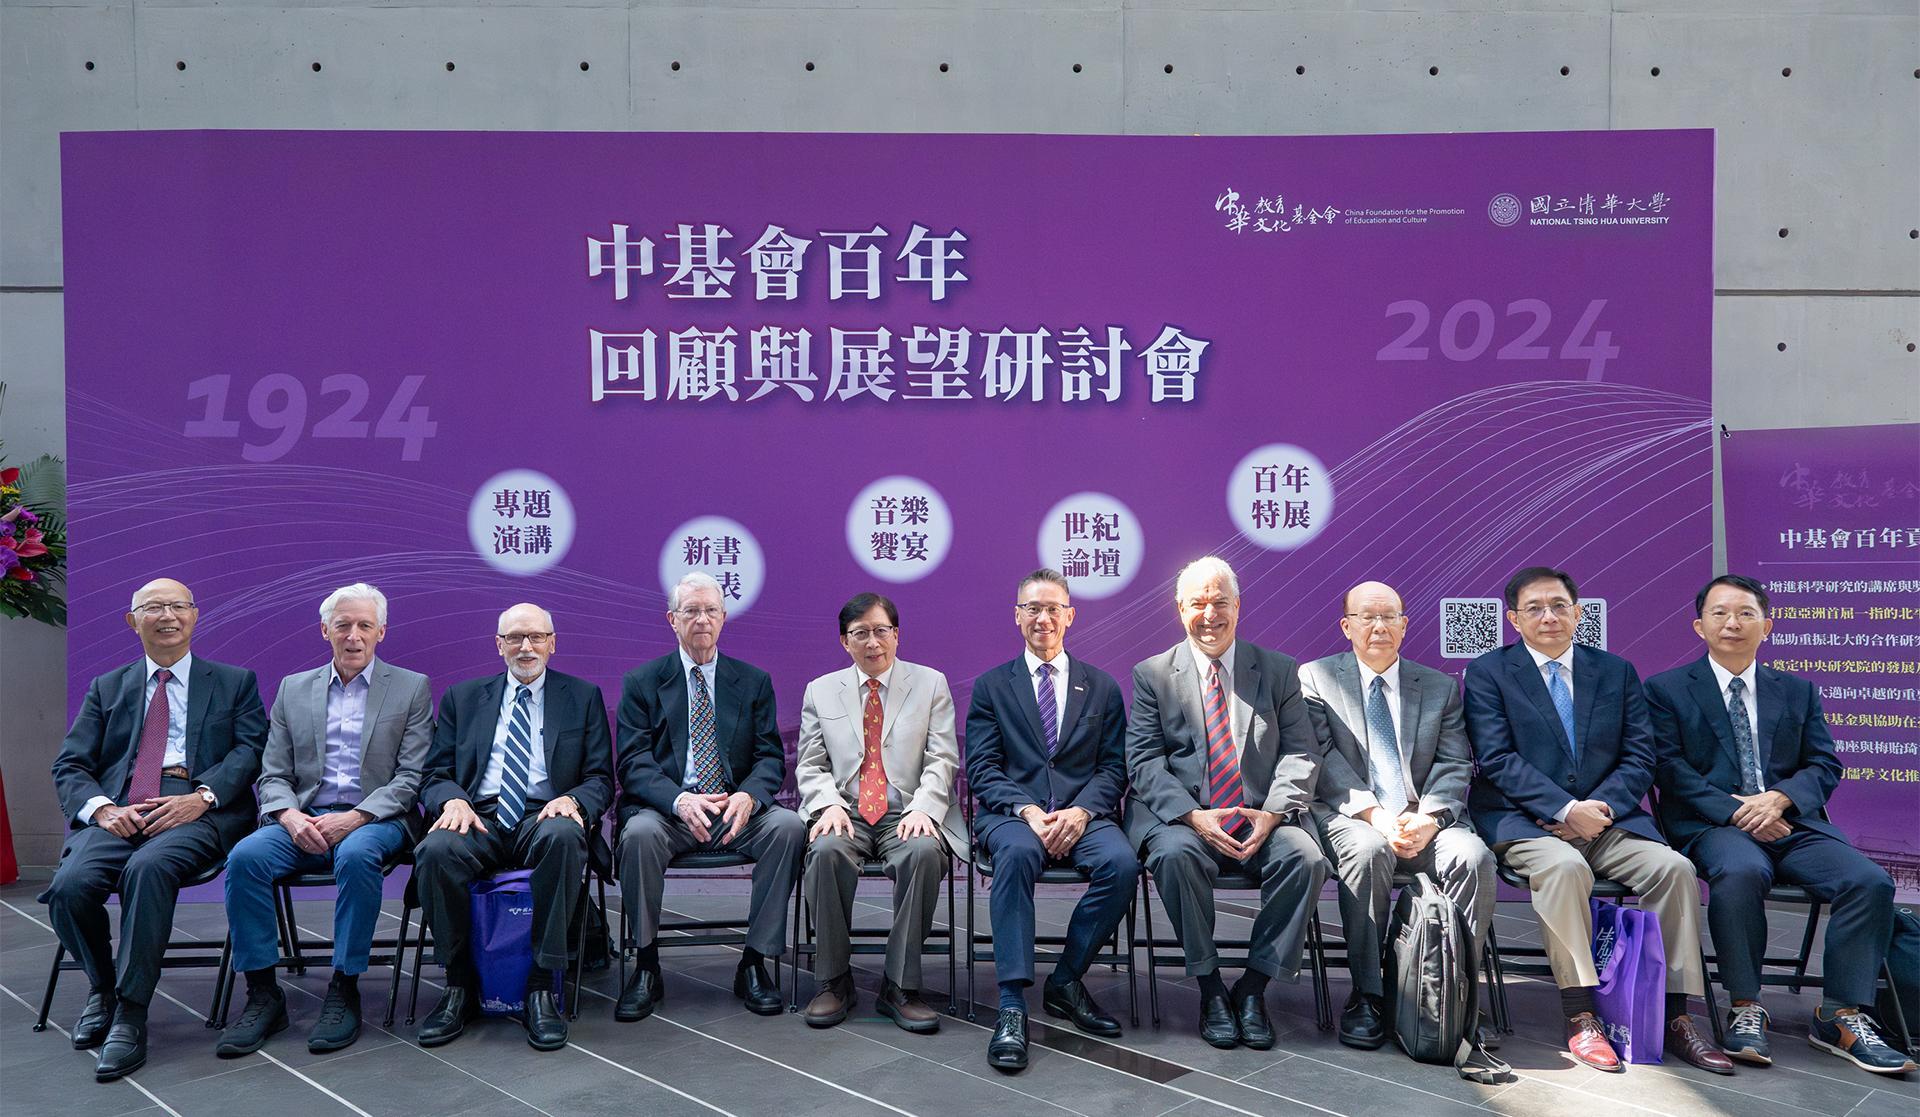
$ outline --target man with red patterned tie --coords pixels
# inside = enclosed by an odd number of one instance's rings
[[[193,657],[189,645],[199,610],[189,589],[173,579],[156,579],[136,591],[125,619],[142,641],[143,658],[94,679],[51,770],[71,831],[52,882],[41,896],[62,945],[81,962],[92,986],[85,1009],[71,1035],[76,1049],[102,1048],[95,1079],[109,1082],[143,1067],[147,1057],[147,1015],[182,882],[223,861],[231,847],[254,827],[254,783],[269,725],[253,671]],[[121,897],[121,934],[117,971],[104,902],[116,889]]]
[[[1202,997],[1201,1036],[1215,1047],[1269,1049],[1276,1040],[1263,1000],[1269,978],[1297,980],[1305,935],[1330,866],[1304,825],[1319,771],[1319,747],[1292,658],[1236,638],[1240,593],[1236,575],[1224,561],[1211,555],[1185,566],[1176,582],[1176,605],[1188,638],[1135,667],[1126,747],[1130,782],[1122,826],[1151,874],[1185,954],[1187,973],[1197,978]],[[1250,872],[1260,883],[1260,907],[1251,931],[1247,969],[1230,990],[1223,982],[1215,940],[1213,891],[1221,869]]]
[[[817,949],[814,969],[820,988],[804,1013],[808,1025],[828,1028],[842,1022],[857,1001],[850,970],[850,919],[860,865],[868,857],[882,860],[895,885],[894,914],[877,1008],[908,1032],[936,1032],[940,1019],[920,998],[921,949],[932,924],[940,883],[955,852],[964,857],[967,846],[954,784],[959,762],[952,697],[943,673],[895,658],[901,629],[895,603],[878,594],[861,593],[842,607],[837,620],[842,644],[854,665],[812,680],[804,694],[796,772],[802,814],[810,823],[803,887],[813,915]]]

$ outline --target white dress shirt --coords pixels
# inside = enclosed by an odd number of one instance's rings
[[[1558,662],[1561,667],[1560,675],[1567,688],[1570,700],[1574,694],[1573,667],[1573,651],[1574,645],[1570,645],[1559,657],[1549,657],[1523,641],[1523,645],[1534,660],[1541,677],[1542,683],[1551,692],[1550,680],[1551,674],[1547,666],[1549,662]],[[1575,801],[1571,799],[1553,815],[1556,821],[1564,822]]]
[[[551,800],[553,792],[548,780],[543,740],[544,712],[544,684],[547,676],[544,671],[535,680],[524,684],[509,671],[506,675],[506,682],[491,753],[484,775],[475,793],[481,798],[498,797],[501,785],[510,720],[519,686],[526,685],[532,689],[529,705],[531,752],[527,776],[527,803]]]
[[[1399,661],[1397,657],[1385,671],[1376,673],[1365,662],[1356,660],[1359,671],[1360,691],[1362,704],[1363,724],[1365,719],[1365,709],[1375,677],[1383,680],[1383,696],[1394,730],[1396,753],[1399,758],[1404,786],[1408,793],[1410,802],[1418,802],[1419,794],[1408,761],[1409,749],[1406,742],[1402,718],[1402,698],[1399,681]],[[1403,805],[1397,808],[1387,805],[1396,815],[1408,809]],[[1373,755],[1369,749],[1369,765]]]

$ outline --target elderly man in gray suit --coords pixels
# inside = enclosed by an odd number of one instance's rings
[[[1151,873],[1186,956],[1186,973],[1197,977],[1202,998],[1201,1037],[1215,1047],[1269,1049],[1276,1039],[1263,1001],[1271,977],[1297,980],[1304,940],[1329,865],[1303,824],[1314,793],[1319,750],[1292,658],[1236,638],[1241,595],[1236,575],[1222,559],[1210,556],[1189,564],[1177,578],[1175,601],[1187,638],[1135,667],[1126,745],[1130,782],[1122,827]],[[1251,931],[1247,969],[1230,991],[1223,983],[1214,935],[1214,887],[1223,868],[1251,873],[1260,882],[1261,906]]]
[[[1311,815],[1337,877],[1353,990],[1340,1019],[1339,1039],[1346,1045],[1372,1050],[1386,1043],[1383,950],[1393,876],[1397,870],[1429,873],[1465,915],[1477,958],[1493,915],[1496,882],[1493,856],[1465,819],[1465,797],[1473,767],[1459,689],[1451,677],[1398,655],[1408,627],[1403,604],[1395,589],[1369,580],[1342,595],[1340,624],[1353,649],[1305,664],[1300,671],[1301,684],[1324,757]]]
[[[329,664],[283,678],[274,701],[257,793],[262,826],[236,846],[228,857],[225,889],[234,968],[245,973],[249,996],[241,1015],[222,1034],[215,1051],[224,1058],[250,1054],[289,1023],[284,995],[274,977],[280,955],[273,892],[276,880],[296,873],[331,871],[337,884],[332,955],[334,974],[307,1045],[314,1054],[338,1050],[356,1040],[360,1025],[359,975],[367,968],[373,929],[379,913],[384,867],[412,842],[411,822],[431,739],[432,709],[428,678],[376,659],[375,647],[386,635],[387,598],[370,584],[358,583],[333,591],[320,606],[321,630],[333,653]]]

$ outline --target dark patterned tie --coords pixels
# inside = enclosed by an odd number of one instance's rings
[[[1055,669],[1051,663],[1042,663],[1038,669],[1037,703],[1049,759],[1058,749],[1058,724],[1057,697],[1052,680]]]
[[[1231,732],[1230,720],[1217,660],[1210,661],[1206,690],[1205,707],[1209,779],[1211,789],[1210,808],[1219,809],[1239,807],[1244,804],[1240,767]],[[1235,835],[1245,824],[1246,819],[1236,816],[1222,828],[1230,835]]]
[[[496,820],[507,830],[514,829],[524,812],[527,797],[532,747],[531,720],[531,688],[523,684],[518,688],[510,716],[500,787],[495,808]]]
[[[694,681],[689,758],[695,778],[695,792],[702,794],[725,794],[729,789],[717,746],[713,705],[703,671],[696,667],[690,672]]]
[[[1735,677],[1730,680],[1728,708],[1740,771],[1740,793],[1744,795],[1756,795],[1762,790],[1757,750],[1743,695],[1746,687],[1742,678]]]
[[[880,695],[880,681],[870,678],[863,713],[863,760],[859,778],[858,813],[870,825],[877,824],[887,811],[886,778],[882,753],[883,710]]]
[[[1548,691],[1566,735],[1570,755],[1578,762],[1578,750],[1574,733],[1573,705],[1570,690],[1562,673],[1562,666],[1557,660],[1550,660],[1547,665],[1549,673]]]
[[[1397,817],[1406,809],[1409,798],[1406,786],[1404,768],[1389,710],[1384,695],[1384,678],[1376,676],[1372,681],[1365,711],[1369,742],[1369,756],[1372,769],[1372,789],[1381,806]]]
[[[162,668],[153,674],[157,684],[148,707],[138,743],[125,805],[143,802],[158,797],[170,722],[170,702],[166,687],[172,676],[168,669]]]

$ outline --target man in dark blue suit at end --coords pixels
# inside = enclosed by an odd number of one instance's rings
[[[1111,936],[1128,907],[1141,866],[1115,820],[1125,780],[1125,708],[1114,678],[1064,653],[1064,638],[1075,617],[1065,577],[1043,568],[1025,577],[1017,589],[1014,620],[1027,646],[1019,657],[990,670],[975,681],[966,722],[965,745],[969,786],[981,805],[973,825],[975,841],[992,859],[991,918],[1001,1013],[987,1050],[991,1066],[1015,1071],[1028,1065],[1026,987],[1033,981],[1035,928],[1034,891],[1036,876],[1047,862],[1070,864],[1088,874],[1089,885],[1070,918],[1061,958],[1046,983],[1042,1007],[1091,1035],[1119,1036],[1119,1022],[1099,1008],[1081,981],[1097,945]]]
[[[1734,1000],[1724,1046],[1733,1057],[1758,1066],[1771,1064],[1758,972],[1766,941],[1765,894],[1775,880],[1798,885],[1831,906],[1823,956],[1824,988],[1808,1038],[1814,1046],[1846,1058],[1871,1073],[1896,1074],[1915,1069],[1914,1061],[1885,1042],[1862,1006],[1871,1005],[1892,929],[1894,884],[1886,872],[1852,847],[1840,831],[1820,815],[1842,774],[1816,688],[1807,681],[1756,663],[1757,650],[1773,629],[1767,592],[1757,581],[1737,574],[1714,578],[1697,596],[1695,630],[1707,644],[1706,657],[1647,680],[1647,700],[1659,749],[1660,820],[1670,841],[1691,858],[1710,885],[1708,920],[1724,984]]]
[[[1663,1045],[1668,1054],[1713,1073],[1732,1074],[1732,1064],[1686,1011],[1688,998],[1705,996],[1699,953],[1699,893],[1693,866],[1664,842],[1650,815],[1639,805],[1654,781],[1656,754],[1642,686],[1631,662],[1573,641],[1582,612],[1572,577],[1548,567],[1528,567],[1515,574],[1504,590],[1508,619],[1523,639],[1475,659],[1465,674],[1465,718],[1479,768],[1468,799],[1474,827],[1501,861],[1526,878],[1565,1016],[1567,1048],[1578,1061],[1600,1071],[1625,1070],[1594,1011],[1599,978],[1592,948],[1591,886],[1596,875],[1619,881],[1639,895],[1643,908],[1655,912],[1666,948],[1668,1025]]]

